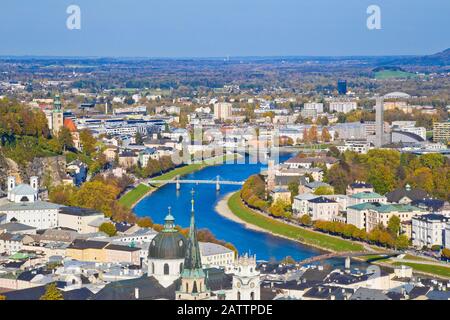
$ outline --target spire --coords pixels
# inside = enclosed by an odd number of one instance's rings
[[[194,196],[194,190],[191,191],[192,196],[191,205],[192,203],[190,223],[189,236],[184,266],[183,275],[188,276],[196,276],[204,277],[201,261],[201,257],[200,250],[197,238],[197,229],[195,223],[194,197]]]

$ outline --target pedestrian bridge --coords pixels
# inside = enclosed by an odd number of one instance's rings
[[[245,183],[242,181],[232,181],[220,180],[220,179],[219,175],[215,180],[195,180],[191,179],[181,180],[178,175],[175,179],[167,180],[154,180],[152,179],[147,181],[148,186],[149,185],[168,184],[176,184],[177,191],[181,188],[181,184],[207,184],[216,185],[216,190],[220,190],[220,186],[223,185],[232,185],[241,186]]]
[[[301,261],[296,264],[303,265],[311,264],[313,263],[335,258],[347,258],[349,259],[353,257],[370,256],[380,256],[388,258],[397,256],[403,253],[400,252],[392,251],[385,252],[369,251],[361,251],[357,252],[353,251],[349,251],[345,252],[330,253],[322,255],[309,258]]]

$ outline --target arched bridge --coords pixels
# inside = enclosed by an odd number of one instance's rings
[[[216,190],[220,190],[220,186],[223,185],[234,185],[241,186],[245,183],[242,181],[232,181],[220,180],[220,179],[219,175],[215,180],[197,180],[191,179],[181,180],[178,175],[175,179],[169,180],[154,180],[152,179],[147,181],[147,185],[167,184],[166,183],[172,184],[176,184],[176,189],[179,190],[181,186],[181,184],[211,184],[216,185]]]
[[[402,254],[401,252],[390,251],[388,252],[378,252],[374,251],[370,252],[366,251],[361,251],[357,252],[353,251],[346,251],[348,252],[344,252],[330,253],[326,254],[309,258],[301,261],[296,264],[304,265],[313,263],[325,260],[336,258],[348,258],[366,256],[374,255],[375,256],[392,257]]]

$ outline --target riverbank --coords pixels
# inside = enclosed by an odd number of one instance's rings
[[[170,171],[158,176],[156,176],[146,180],[158,179],[159,180],[172,180],[178,176],[182,177],[183,176],[199,171],[207,167],[212,166],[223,163],[225,161],[232,159],[236,159],[237,153],[232,155],[225,155],[222,157],[217,157],[208,159],[195,163],[176,168]],[[159,184],[154,187],[149,186],[145,183],[141,183],[133,189],[124,194],[119,200],[121,204],[128,208],[133,209],[141,200],[149,195],[160,187],[165,184]]]
[[[354,251],[362,251],[365,249],[361,244],[327,235],[296,226],[290,225],[262,215],[244,205],[240,198],[239,191],[228,195],[219,201],[216,207],[216,211],[224,217],[245,225],[245,227],[256,231],[271,233],[273,235],[294,241],[322,250],[331,252]]]
[[[228,219],[243,225],[248,229],[268,233],[275,236],[280,237],[322,250],[330,252],[349,251],[364,251],[364,245],[349,240],[341,239],[304,228],[290,225],[265,216],[247,207],[240,198],[239,192],[234,192],[227,195],[219,201],[215,208],[217,213]],[[380,261],[373,261],[372,263],[389,268],[393,268],[400,265],[406,265],[412,267],[416,273],[446,279],[450,279],[450,268],[443,264],[435,262],[433,263],[427,263],[427,261],[413,261],[409,259],[384,259],[375,254],[369,257],[358,257],[353,259],[361,261],[376,260],[380,257]]]

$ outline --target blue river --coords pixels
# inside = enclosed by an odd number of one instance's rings
[[[218,201],[230,192],[239,190],[241,186],[222,185],[220,191],[215,191],[215,185],[201,184],[181,184],[181,189],[177,192],[175,184],[167,184],[145,198],[135,206],[134,211],[138,216],[150,216],[155,223],[162,223],[170,205],[176,224],[185,227],[189,226],[191,190],[195,189],[195,202],[196,222],[199,229],[207,228],[219,239],[232,243],[238,250],[240,254],[246,253],[255,254],[258,260],[272,261],[281,259],[287,256],[291,256],[298,261],[321,254],[321,251],[289,240],[273,236],[266,233],[247,229],[242,225],[225,218],[218,214],[215,210]],[[208,167],[200,171],[187,175],[182,179],[213,180],[219,175],[222,180],[245,181],[250,175],[258,173],[267,167],[262,164],[249,164],[247,160],[245,164],[225,164]],[[334,265],[342,263],[341,258],[328,262]],[[291,155],[280,155],[280,161],[286,160]]]

